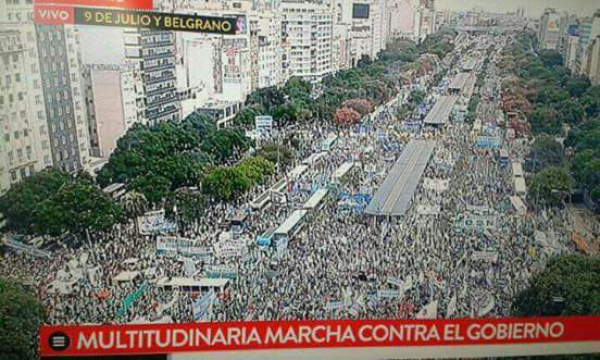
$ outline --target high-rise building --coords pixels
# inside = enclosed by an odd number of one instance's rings
[[[124,33],[126,61],[132,64],[142,72],[143,99],[138,99],[137,106],[139,110],[138,118],[142,118],[146,123],[153,124],[166,121],[177,121],[181,118],[180,107],[176,89],[175,62],[175,35],[170,31],[165,31],[142,29],[127,29]]]
[[[141,96],[138,92],[142,89],[141,71],[132,65],[94,65],[84,65],[84,79],[90,139],[90,152],[93,157],[107,159],[116,147],[117,140],[124,135],[126,131],[138,121],[137,99]]]
[[[577,25],[577,16],[573,14],[570,15],[565,13],[561,18],[560,21],[559,36],[557,48],[556,50],[560,52],[564,56],[566,49],[568,37],[570,34],[569,30],[570,30],[572,26]]]
[[[249,18],[256,21],[256,34],[257,44],[256,65],[257,69],[256,74],[256,84],[258,88],[283,85],[287,79],[287,76],[282,66],[282,57],[286,50],[282,46],[281,33],[282,35],[282,23],[281,18],[278,13],[270,10],[266,10],[261,12],[254,12],[249,15]]]
[[[286,61],[289,67],[289,75],[303,78],[309,81],[317,81],[326,75],[330,74],[334,71],[332,51],[333,31],[333,13],[329,7],[323,4],[297,1],[283,1],[279,7],[282,17],[283,42],[289,47],[289,55]]]
[[[52,164],[51,152],[48,135],[41,80],[37,63],[37,52],[33,25],[25,25],[17,30],[4,30],[5,26],[0,25],[0,195],[5,192],[14,184]]]
[[[598,36],[590,43],[588,50],[588,59],[586,69],[586,73],[589,77],[590,80],[593,85],[600,85],[600,36]]]
[[[575,67],[574,72],[585,75],[586,71],[585,67],[589,56],[588,50],[591,43],[596,37],[600,35],[600,10],[597,10],[591,18],[583,22],[579,28],[579,35],[580,37],[577,50]]]
[[[393,0],[388,2],[388,7],[387,9],[390,13],[390,31],[392,36],[399,37],[410,37],[413,32],[413,17],[414,13],[411,0]]]
[[[45,25],[36,27],[37,46],[44,99],[54,166],[59,167],[64,171],[71,172],[87,168],[90,160],[87,117],[80,66],[78,36],[76,28],[71,25]]]
[[[576,58],[579,41],[580,39],[579,34],[579,30],[577,25],[571,25],[567,32],[566,39],[566,43],[564,47],[563,53],[564,65],[572,71],[574,71],[576,63],[577,58]]]
[[[538,35],[539,45],[540,49],[553,50],[558,50],[559,46],[559,42],[560,28],[561,18],[559,14],[552,8],[547,8],[544,12],[540,19],[540,23]]]
[[[418,6],[415,7],[413,15],[413,38],[416,42],[420,42],[425,39],[429,35],[435,33],[436,29],[436,19],[435,2],[432,0],[420,0]]]

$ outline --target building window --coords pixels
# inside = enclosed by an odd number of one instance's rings
[[[26,154],[27,160],[31,160],[32,156],[32,150],[30,146],[27,146],[26,149]]]
[[[17,175],[16,171],[12,171],[10,172],[11,176],[11,181],[15,182],[16,180],[17,182]]]

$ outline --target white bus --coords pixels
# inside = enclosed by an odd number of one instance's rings
[[[302,228],[303,224],[303,219],[308,212],[308,211],[303,209],[301,210],[295,210],[275,231],[273,235],[273,240],[276,245],[280,239],[288,239],[299,233]]]
[[[303,209],[313,212],[320,209],[324,205],[325,201],[324,200],[328,194],[328,190],[326,189],[320,189],[315,192],[312,195],[305,203],[303,206]]]

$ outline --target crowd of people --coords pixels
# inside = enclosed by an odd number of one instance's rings
[[[194,261],[176,256],[157,256],[157,234],[141,234],[133,224],[116,226],[112,231],[77,249],[65,248],[54,252],[51,259],[36,259],[23,254],[6,254],[0,263],[0,277],[15,277],[33,286],[48,310],[48,324],[86,323],[185,322],[195,321],[194,304],[202,294],[157,286],[158,279],[203,278],[211,266],[231,266],[236,272],[225,289],[219,289],[207,318],[212,321],[356,318],[411,318],[508,316],[513,297],[526,286],[532,274],[540,270],[548,257],[557,252],[566,251],[566,220],[563,214],[546,210],[523,215],[512,208],[509,198],[513,193],[510,169],[501,164],[495,150],[474,148],[471,124],[456,120],[442,127],[405,133],[393,110],[405,97],[402,92],[398,98],[381,107],[358,127],[335,131],[338,137],[336,147],[299,177],[277,174],[270,183],[229,204],[212,204],[204,216],[174,235],[195,241],[195,246],[210,249],[221,243],[237,242],[245,250],[236,255],[219,256],[216,252],[209,257]],[[436,146],[407,212],[400,217],[373,217],[362,213],[364,203],[349,208],[340,206],[340,194],[360,195],[371,198],[408,142],[420,138],[435,140]],[[292,237],[283,251],[275,246],[258,246],[256,239],[284,222],[294,210],[300,209],[317,188],[328,188],[328,196],[318,208],[306,215],[302,229]],[[320,150],[319,146],[334,130],[318,124],[304,130],[302,158]],[[281,192],[282,201],[272,201],[270,207],[255,212],[250,209],[249,203],[282,177],[286,177],[286,185]],[[332,174],[348,160],[355,165],[342,182],[331,184]],[[491,63],[485,89],[497,93],[498,83]],[[248,214],[240,229],[229,229],[229,218],[240,213]],[[521,148],[506,141],[505,147],[515,161],[523,157]],[[557,245],[549,248],[535,240],[540,231]],[[432,84],[428,101],[432,102],[446,87]],[[115,277],[125,271],[137,274],[126,281],[117,281]],[[482,98],[489,103],[481,109],[493,108],[494,95]],[[456,73],[457,69],[450,69],[446,79]],[[424,186],[425,180],[437,186]]]

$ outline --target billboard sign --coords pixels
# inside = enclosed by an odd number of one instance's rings
[[[353,5],[353,9],[352,16],[354,19],[368,19],[370,15],[370,6],[371,5],[367,4],[354,3]]]

